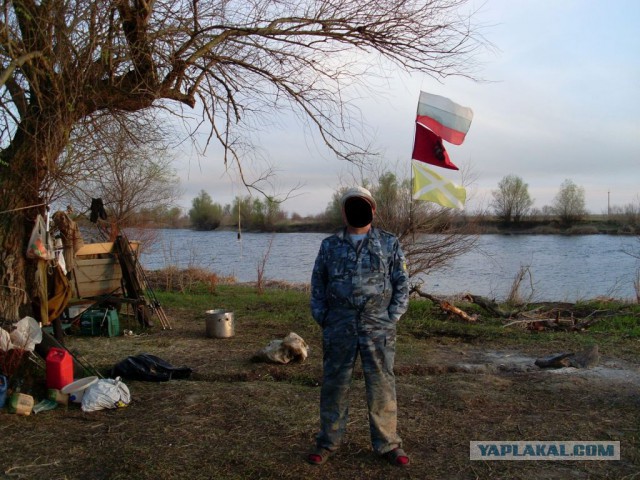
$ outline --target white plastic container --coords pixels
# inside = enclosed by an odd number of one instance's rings
[[[75,381],[67,385],[61,389],[61,393],[69,395],[69,401],[76,403],[81,403],[84,392],[88,387],[97,382],[98,378],[97,376],[90,376]]]

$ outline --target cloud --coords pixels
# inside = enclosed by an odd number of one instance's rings
[[[446,146],[455,164],[469,164],[478,177],[474,190],[482,203],[504,175],[513,174],[523,177],[538,208],[550,204],[564,179],[569,178],[585,188],[588,209],[595,213],[606,211],[609,190],[613,205],[629,204],[638,197],[640,172],[640,125],[637,115],[640,105],[640,36],[637,32],[640,3],[633,0],[618,0],[613,7],[609,2],[537,0],[533,1],[489,0],[482,3],[479,20],[486,26],[483,33],[497,48],[495,52],[487,52],[477,59],[485,66],[480,75],[488,81],[475,82],[462,78],[449,78],[440,83],[432,79],[398,73],[374,87],[376,94],[353,102],[365,121],[364,132],[391,166],[410,157],[417,100],[420,89],[445,96],[474,109],[475,116],[465,144],[458,146]],[[286,189],[302,184],[297,196],[283,204],[284,210],[304,214],[322,213],[345,173],[346,165],[332,156],[315,136],[291,115],[283,113],[274,124],[251,139],[261,147],[265,159],[278,168],[278,187]],[[225,175],[221,152],[215,149],[200,162],[183,158],[182,178],[187,191],[186,201],[204,188],[218,203],[229,203],[235,195],[246,194],[234,173]],[[447,173],[448,178],[457,181],[455,172]]]

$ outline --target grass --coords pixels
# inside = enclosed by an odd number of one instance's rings
[[[633,312],[612,315],[592,327],[590,331],[605,333],[616,337],[638,339],[640,338],[640,325],[639,316],[640,312],[635,309],[637,311]]]
[[[304,463],[304,455],[312,445],[319,414],[319,389],[322,379],[321,331],[310,317],[307,291],[267,287],[261,295],[249,285],[217,285],[214,293],[156,293],[173,326],[172,330],[142,329],[132,319],[121,316],[121,327],[134,329],[135,335],[109,338],[68,336],[66,346],[102,372],[127,356],[145,352],[154,354],[177,366],[186,365],[195,371],[189,379],[162,383],[127,381],[133,400],[127,408],[84,413],[75,405],[23,418],[0,412],[0,433],[3,449],[0,459],[0,477],[74,479],[221,479],[322,477],[327,479],[414,478],[464,479],[491,478],[633,478],[640,463],[640,385],[631,380],[638,377],[611,378],[580,372],[570,375],[556,375],[530,367],[518,370],[484,369],[470,373],[459,365],[485,366],[487,353],[516,353],[533,358],[598,344],[604,361],[638,363],[638,306],[595,302],[576,306],[581,316],[598,310],[611,313],[583,332],[533,331],[519,326],[503,327],[504,321],[487,317],[476,305],[461,303],[459,307],[482,316],[475,325],[444,316],[431,301],[414,300],[398,327],[396,363],[400,432],[413,465],[402,472],[384,463],[370,451],[364,384],[359,366],[352,385],[349,430],[342,449],[320,469]],[[620,440],[624,459],[618,462],[469,462],[469,440]],[[274,338],[281,338],[291,331],[300,334],[311,347],[309,359],[303,364],[277,365],[253,362],[250,357]],[[223,308],[234,312],[236,335],[225,340],[205,337],[205,310]],[[36,396],[42,387],[44,371],[36,367],[31,390]]]
[[[283,323],[287,323],[299,320],[308,309],[309,300],[307,294],[295,290],[277,289],[267,289],[261,295],[252,286],[232,285],[221,285],[216,288],[216,293],[211,295],[193,294],[181,294],[162,292],[156,294],[162,305],[174,308],[183,308],[204,310],[220,308],[240,314],[248,314],[257,319],[266,319],[275,320]]]

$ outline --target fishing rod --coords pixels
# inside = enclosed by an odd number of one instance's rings
[[[121,253],[129,255],[133,264],[135,271],[135,275],[139,277],[142,281],[141,289],[143,289],[145,294],[149,296],[151,301],[148,306],[152,308],[158,317],[160,321],[162,328],[171,330],[172,328],[166,315],[155,293],[151,287],[146,273],[138,261],[136,256],[130,246],[129,240],[125,233],[121,231],[120,235],[124,241],[126,251]]]

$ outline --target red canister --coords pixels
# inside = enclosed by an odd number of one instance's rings
[[[52,347],[49,351],[46,358],[46,380],[47,388],[52,389],[61,389],[74,381],[73,360],[69,352],[64,349]]]

